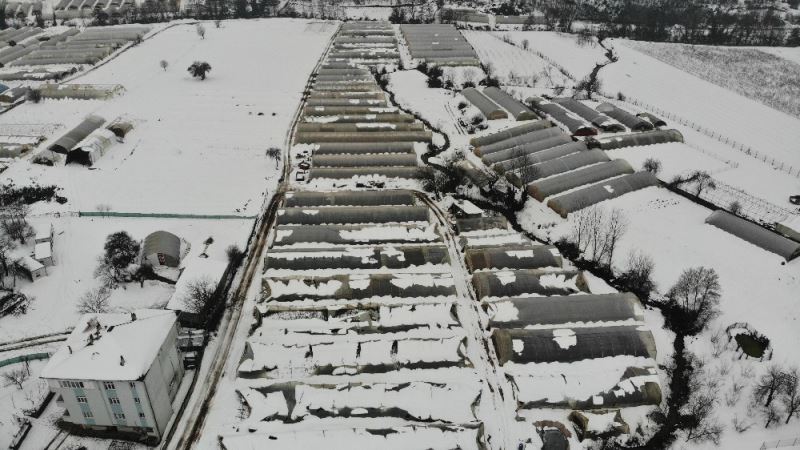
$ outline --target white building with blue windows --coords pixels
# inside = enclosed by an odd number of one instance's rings
[[[122,314],[87,314],[83,316],[63,346],[52,356],[41,375],[54,393],[58,405],[64,408],[63,420],[90,430],[112,430],[140,434],[143,441],[156,442],[161,438],[173,413],[173,404],[184,374],[182,359],[177,346],[178,329],[176,312],[169,310],[146,310]]]

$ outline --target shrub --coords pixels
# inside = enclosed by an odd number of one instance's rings
[[[211,67],[209,63],[205,62],[196,61],[190,65],[187,70],[192,76],[201,80],[206,80],[207,73],[211,71]]]

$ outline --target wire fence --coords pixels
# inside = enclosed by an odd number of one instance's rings
[[[639,107],[652,111],[661,116],[693,129],[705,135],[729,146],[734,149],[763,162],[770,165],[775,169],[793,176],[800,178],[800,167],[790,165],[771,156],[765,154],[753,148],[721,134],[721,133],[700,125],[692,121],[635,98],[626,97],[625,101]]]
[[[768,441],[761,444],[760,450],[775,448],[796,446],[800,445],[800,437],[792,439],[785,439],[773,441]]]
[[[735,187],[718,180],[714,180],[715,188],[708,188],[702,191],[698,197],[721,208],[733,211],[738,215],[770,227],[776,223],[782,221],[795,213],[761,198],[749,194],[741,189]],[[683,185],[680,189],[693,195],[697,195],[695,190]]]

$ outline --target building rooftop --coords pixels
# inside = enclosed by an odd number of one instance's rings
[[[140,379],[147,373],[177,318],[175,311],[165,310],[144,309],[129,313],[93,313],[83,315],[63,346],[52,356],[42,372],[41,377],[49,379],[68,379],[110,381],[130,381]]]

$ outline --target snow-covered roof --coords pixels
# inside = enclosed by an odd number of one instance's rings
[[[50,226],[40,228],[36,231],[35,240],[37,241],[45,239],[49,240],[51,236],[52,226],[53,225],[48,225]]]
[[[83,315],[64,344],[50,359],[41,374],[41,378],[110,381],[140,380],[147,373],[177,319],[176,311],[165,310],[142,309],[135,311],[135,319],[131,313],[93,313]]]
[[[184,310],[183,298],[185,297],[189,284],[194,281],[201,279],[209,279],[215,287],[221,278],[226,268],[227,264],[222,261],[209,258],[204,258],[196,257],[187,261],[185,266],[175,286],[175,291],[167,305],[167,309],[174,310]]]
[[[20,265],[25,268],[30,272],[34,272],[44,267],[40,262],[28,255],[20,256],[16,262]]]
[[[49,242],[42,242],[36,244],[34,248],[34,258],[38,261],[51,257],[52,255],[51,247]]]

